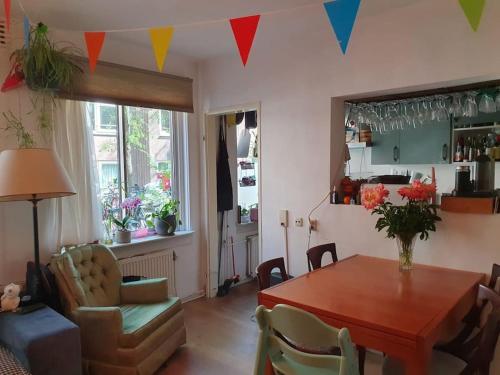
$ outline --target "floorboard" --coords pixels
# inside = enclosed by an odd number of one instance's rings
[[[219,375],[223,374],[242,375],[248,375],[253,373],[258,329],[253,317],[257,303],[257,283],[251,282],[232,288],[229,295],[223,298],[201,299],[184,304],[187,333],[187,344],[180,348],[166,363],[158,372],[157,375],[177,375],[181,374],[204,375]],[[380,374],[377,356],[369,352],[366,375]]]

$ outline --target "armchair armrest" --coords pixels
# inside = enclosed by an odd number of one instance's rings
[[[121,301],[122,304],[146,304],[162,302],[168,299],[168,286],[166,278],[159,278],[155,279],[149,279],[126,283],[122,283],[120,291]]]
[[[99,359],[105,361],[112,361],[116,358],[115,351],[118,345],[118,340],[123,331],[122,315],[119,307],[80,307],[72,312],[75,323],[80,327],[82,346],[84,350],[84,357]]]

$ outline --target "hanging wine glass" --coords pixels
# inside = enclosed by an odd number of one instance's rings
[[[464,116],[464,108],[461,101],[462,94],[458,93],[455,93],[451,95],[451,103],[449,108],[449,112],[454,118],[458,118]]]
[[[492,113],[496,112],[496,105],[494,99],[487,93],[482,93],[480,96],[480,100],[479,102],[478,109],[480,112],[487,113]]]
[[[464,109],[464,116],[469,118],[478,116],[478,106],[476,100],[477,94],[478,93],[474,91],[470,91],[466,93],[466,97]]]
[[[437,95],[439,96],[436,96],[435,104],[435,108],[434,119],[439,122],[449,121],[449,112],[446,108],[445,103],[446,96],[441,95]]]

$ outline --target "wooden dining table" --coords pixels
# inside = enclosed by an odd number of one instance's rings
[[[271,308],[277,304],[286,304],[309,311],[330,325],[338,328],[347,327],[350,332],[353,342],[360,346],[374,349],[403,361],[408,375],[427,375],[433,347],[440,338],[459,324],[475,302],[478,286],[485,278],[485,274],[425,265],[415,264],[412,270],[401,272],[397,261],[361,255],[356,255],[338,262],[284,282],[268,289],[259,292],[258,297],[259,304]]]

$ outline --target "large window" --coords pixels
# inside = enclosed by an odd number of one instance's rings
[[[186,166],[187,144],[184,138],[187,117],[185,113],[162,110],[94,103],[87,103],[87,117],[93,130],[95,155],[100,188],[100,198],[103,209],[103,224],[109,232],[110,215],[120,219],[124,214],[123,204],[124,200],[137,202],[131,212],[133,216],[132,228],[141,233],[147,233],[148,225],[151,226],[151,215],[169,200],[179,200],[179,218],[183,224],[179,229],[188,229],[189,219],[186,214],[187,210],[187,181]]]

